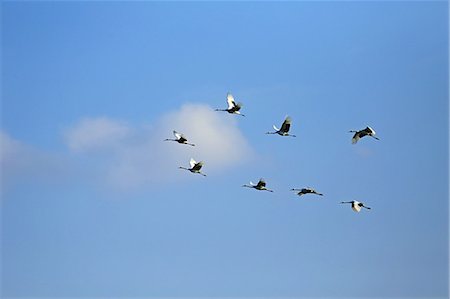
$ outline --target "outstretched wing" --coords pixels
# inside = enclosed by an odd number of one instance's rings
[[[289,131],[291,124],[291,118],[288,116],[287,116],[282,125],[280,131],[288,133],[287,132]]]
[[[228,109],[232,109],[235,108],[236,104],[233,96],[231,93],[228,93],[227,96]]]
[[[187,141],[187,139],[184,135],[184,134],[174,131],[173,130],[174,135],[178,141],[183,143]]]
[[[367,126],[363,131],[364,131],[368,134],[375,134],[375,132],[371,127]]]
[[[360,135],[359,131],[357,132],[356,132],[352,138],[352,144],[356,144],[359,140],[360,139]]]
[[[203,162],[201,161],[197,163],[191,168],[195,171],[199,171],[202,167],[203,165]]]
[[[233,105],[235,105],[233,109],[232,109],[234,112],[239,111],[242,107],[243,104],[239,102],[240,103],[236,103]]]
[[[197,163],[192,157],[190,160],[190,165],[192,169]]]
[[[180,133],[174,130],[173,132],[173,136],[174,135],[176,139],[179,139],[183,137],[184,136]]]
[[[262,177],[257,184],[256,188],[257,186],[258,188],[262,187],[265,187],[266,185],[266,183],[264,179]]]

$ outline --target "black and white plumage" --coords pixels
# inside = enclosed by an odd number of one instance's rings
[[[296,194],[300,196],[307,194],[314,194],[322,196],[324,195],[311,188],[307,187],[306,188],[296,189],[297,188],[291,189],[291,191],[295,191],[299,193]]]
[[[231,114],[235,114],[243,116],[246,116],[242,114],[241,115],[240,109],[242,108],[243,104],[241,103],[236,103],[232,94],[231,93],[227,93],[227,98],[228,108],[226,109],[215,109],[215,111],[225,111]]]
[[[246,184],[241,187],[244,187],[253,188],[257,190],[264,191],[273,192],[275,191],[266,188],[266,183],[264,179],[262,178],[261,178],[256,185],[250,181],[250,185],[246,185]]]
[[[352,208],[355,212],[360,212],[362,208],[368,209],[372,209],[369,207],[365,206],[363,202],[361,202],[353,200],[354,201],[342,202],[341,203],[341,204],[350,203]]]
[[[185,145],[195,146],[195,144],[189,143],[187,142],[187,138],[181,133],[178,132],[174,130],[173,133],[175,137],[175,139],[166,139],[163,141],[173,141],[177,142],[181,144],[187,144]]]
[[[352,130],[348,132],[354,133],[352,140],[352,144],[356,144],[359,140],[360,139],[366,136],[368,136],[372,137],[377,140],[379,140],[379,138],[375,136],[376,134],[376,133],[371,127],[367,126],[366,128],[358,131]]]
[[[200,171],[203,165],[203,161],[197,162],[192,158],[190,160],[190,164],[191,168],[179,167],[181,169],[187,170],[193,173],[201,174],[202,175],[206,177],[206,175]]]
[[[277,134],[281,136],[285,136],[296,137],[296,135],[293,135],[288,133],[290,129],[291,125],[291,118],[288,116],[287,116],[284,121],[280,129],[278,129],[274,124],[273,127],[275,130],[275,132],[266,132],[266,134]]]

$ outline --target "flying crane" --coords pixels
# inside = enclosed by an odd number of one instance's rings
[[[288,133],[290,129],[291,125],[291,118],[288,116],[287,116],[284,121],[280,129],[278,129],[274,124],[273,127],[276,130],[273,132],[266,132],[266,134],[277,134],[281,136],[285,136],[296,137],[296,135],[293,135]]]
[[[166,139],[163,141],[173,141],[177,142],[181,144],[187,144],[185,145],[195,146],[195,144],[189,143],[187,142],[187,138],[182,134],[174,130],[173,133],[175,137],[175,139]]]
[[[202,175],[206,177],[206,175],[200,171],[203,165],[203,161],[197,162],[192,158],[190,160],[190,164],[191,168],[179,167],[181,169],[187,170],[193,173],[201,174]]]
[[[225,111],[231,114],[235,114],[243,116],[246,116],[240,113],[240,109],[241,109],[243,104],[241,103],[236,103],[232,94],[231,93],[227,93],[227,98],[228,108],[226,109],[215,109],[215,111]]]

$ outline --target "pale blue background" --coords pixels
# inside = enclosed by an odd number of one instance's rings
[[[275,157],[273,163],[252,163],[203,180],[175,185],[150,186],[143,192],[129,194],[125,200],[109,200],[108,195],[78,181],[52,184],[22,180],[2,194],[2,297],[61,297],[74,296],[109,297],[220,296],[307,297],[311,296],[448,297],[448,4],[444,2],[196,2],[188,3],[132,2],[2,2],[2,129],[15,139],[44,151],[65,154],[61,131],[83,117],[109,116],[134,123],[149,122],[191,100],[222,108],[226,91],[231,91],[245,103],[246,118],[239,119],[239,127],[260,156]],[[296,140],[262,134],[288,114],[293,117]],[[363,128],[367,123],[375,128],[381,140],[368,139],[351,146],[348,130]],[[276,192],[271,194],[240,188],[241,184],[265,175]],[[326,195],[319,200],[298,198],[287,189],[311,184]],[[337,202],[359,198],[374,209],[357,214]],[[370,154],[361,156],[359,148]]]

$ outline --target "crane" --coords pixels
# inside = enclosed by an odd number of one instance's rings
[[[264,179],[262,177],[255,186],[250,180],[250,185],[242,185],[242,187],[254,188],[254,189],[262,191],[274,192],[275,191],[266,188],[266,183]]]
[[[363,202],[361,202],[353,200],[354,201],[342,202],[341,203],[341,204],[350,203],[352,208],[355,212],[360,212],[361,210],[361,208],[370,209],[372,208],[365,206]]]
[[[307,187],[305,188],[297,189],[295,188],[290,190],[293,191],[298,191],[297,195],[301,196],[307,194],[314,194],[322,196],[324,195],[311,188]]]
[[[182,134],[174,130],[173,133],[175,137],[175,139],[166,139],[163,141],[173,141],[177,142],[181,144],[187,144],[185,145],[195,146],[195,144],[189,143],[187,142],[187,138]]]
[[[296,137],[296,135],[293,135],[288,133],[290,129],[291,123],[291,118],[288,116],[287,116],[284,121],[280,129],[278,129],[274,124],[273,127],[275,130],[275,132],[266,132],[266,134],[277,134],[281,136],[285,136]]]
[[[228,92],[227,94],[227,98],[228,108],[226,109],[215,109],[215,111],[225,111],[231,114],[235,114],[243,116],[246,116],[240,113],[240,109],[241,109],[243,104],[241,103],[236,103],[232,94]]]
[[[352,144],[356,144],[359,140],[359,139],[364,137],[367,136],[373,137],[374,139],[379,140],[379,138],[375,136],[376,134],[376,133],[371,127],[367,126],[366,128],[358,131],[354,130],[351,130],[348,132],[355,133],[352,138]]]
[[[181,169],[187,170],[193,173],[201,174],[201,175],[206,177],[206,175],[200,171],[203,165],[203,161],[197,162],[192,158],[190,160],[190,164],[191,168],[179,167]]]

